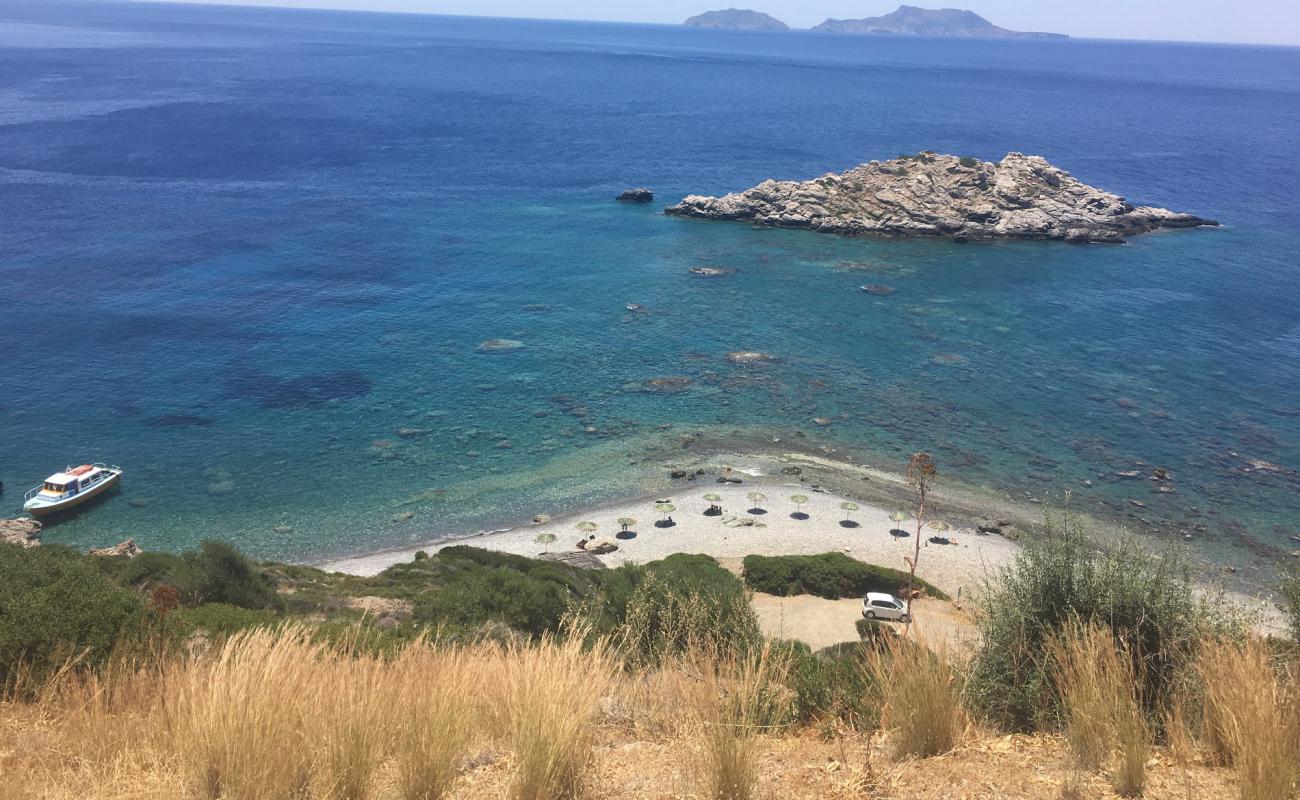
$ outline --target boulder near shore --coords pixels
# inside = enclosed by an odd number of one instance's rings
[[[693,195],[664,210],[667,215],[712,220],[744,221],[759,226],[806,229],[849,236],[945,237],[960,241],[987,239],[1057,240],[1076,243],[1123,243],[1126,237],[1167,228],[1186,228],[1217,225],[1215,221],[1156,207],[1131,205],[1121,196],[1085,184],[1041,157],[1012,152],[997,163],[927,152],[886,161],[870,161],[841,174],[832,173],[806,182],[768,180],[748,190],[719,197]]]
[[[19,518],[15,519],[0,519],[0,543],[9,544],[15,544],[26,548],[35,547],[40,544],[41,522],[28,518]]]

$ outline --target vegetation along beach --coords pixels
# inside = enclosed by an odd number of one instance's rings
[[[1300,17],[1247,0],[1225,15],[1209,0],[1125,10],[990,1],[972,10],[780,0],[760,9],[707,9],[676,0],[595,5],[572,0],[425,0],[206,3],[0,0],[0,755],[0,800],[595,800],[1296,798],[1300,776],[1300,382]]]

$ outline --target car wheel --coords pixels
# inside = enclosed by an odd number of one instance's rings
[[[867,610],[864,616],[868,619],[874,620],[876,616],[875,612],[871,610]]]
[[[900,615],[900,621],[905,624],[910,624],[911,620],[910,615],[906,614]]]

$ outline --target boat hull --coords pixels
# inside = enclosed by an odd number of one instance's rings
[[[94,486],[71,497],[47,503],[36,503],[24,504],[24,511],[35,517],[56,513],[74,508],[99,496],[120,483],[121,473],[116,473],[107,478]]]

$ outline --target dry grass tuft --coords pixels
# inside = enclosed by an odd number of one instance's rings
[[[289,627],[280,631],[254,630],[230,637],[212,660],[199,660],[178,671],[171,687],[172,730],[183,779],[191,795],[208,800],[235,798],[242,800],[275,800],[308,796],[318,759],[316,742],[311,741],[321,688],[317,663],[324,658],[324,647],[310,641],[306,629]]]
[[[1137,692],[1137,681],[1131,657],[1118,646],[1110,632],[1100,627],[1075,624],[1068,627],[1049,647],[1057,668],[1056,684],[1066,716],[1066,735],[1077,765],[1084,769],[1095,769],[1101,766],[1114,750],[1118,750],[1118,761],[1113,778],[1116,791],[1123,797],[1141,794],[1145,781],[1145,766],[1150,752],[1151,738]]]
[[[438,800],[447,796],[458,775],[458,764],[465,755],[478,732],[478,711],[474,698],[479,672],[472,669],[474,661],[470,653],[458,646],[431,648],[418,643],[405,651],[394,664],[395,706],[392,710],[395,731],[392,754],[396,763],[398,796],[404,800]]]
[[[594,746],[598,737],[600,702],[614,678],[616,663],[604,641],[584,649],[579,636],[562,641],[546,638],[537,646],[510,645],[502,653],[493,674],[481,676],[482,682],[496,686],[500,694],[497,710],[497,728],[506,732],[513,749],[516,773],[509,795],[517,800],[568,800],[585,796]]]
[[[763,742],[761,735],[777,726],[783,719],[788,702],[779,686],[785,677],[785,664],[776,658],[768,646],[753,655],[719,659],[709,654],[698,654],[695,661],[705,693],[693,711],[696,747],[693,774],[698,794],[707,800],[751,800],[758,783]]]
[[[1295,676],[1276,669],[1269,646],[1256,638],[1241,644],[1211,642],[1203,648],[1197,667],[1204,686],[1204,715],[1205,738],[1222,762],[1236,769],[1241,800],[1275,800],[1292,796],[1300,769],[1300,693],[1295,684]]]
[[[891,731],[896,756],[932,757],[950,751],[958,742],[965,728],[967,719],[961,702],[962,682],[960,674],[950,660],[944,646],[932,650],[920,643],[893,636],[886,646],[872,652],[866,666],[875,685],[879,686],[882,694],[881,724]]]

